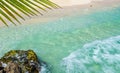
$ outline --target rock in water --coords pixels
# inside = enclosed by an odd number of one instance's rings
[[[0,73],[39,73],[41,69],[41,62],[39,62],[37,56],[34,51],[30,50],[26,51],[20,50],[12,50],[10,51],[3,56],[0,60]]]

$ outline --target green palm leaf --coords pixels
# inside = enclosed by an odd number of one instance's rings
[[[20,13],[20,12],[29,17],[34,16],[32,15],[37,15],[38,13],[42,15],[42,13],[36,8],[38,8],[44,11],[48,11],[45,9],[59,8],[61,7],[56,4],[48,0],[0,0],[0,18],[1,22],[7,26],[8,26],[7,20],[8,21],[14,24],[15,25],[16,25],[15,21],[19,23],[20,24],[21,24],[19,20],[18,21],[18,17],[22,19],[22,20],[26,20],[24,18]]]

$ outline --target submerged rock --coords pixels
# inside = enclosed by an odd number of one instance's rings
[[[39,62],[37,56],[34,51],[30,50],[26,51],[20,50],[14,50],[10,51],[3,56],[0,60],[0,73],[39,73],[41,69],[41,62]]]

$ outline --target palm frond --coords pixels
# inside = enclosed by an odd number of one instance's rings
[[[44,11],[48,11],[45,9],[59,8],[61,7],[56,4],[48,0],[0,0],[0,18],[1,22],[7,26],[8,26],[7,20],[8,21],[14,24],[15,25],[16,25],[15,21],[19,23],[20,25],[21,23],[18,19],[18,17],[22,19],[22,20],[26,20],[25,19],[20,13],[21,11],[22,14],[27,16],[30,17],[34,15],[37,15],[38,13],[42,15],[42,14],[38,9],[38,8]]]

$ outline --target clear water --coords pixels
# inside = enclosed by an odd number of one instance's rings
[[[63,65],[65,69],[66,73],[120,73],[120,69],[119,71],[120,67],[120,36],[116,36],[118,37],[114,37],[101,41],[95,41],[91,43],[87,44],[86,44],[81,48],[76,51],[72,52],[69,56],[64,58],[63,61]]]
[[[120,71],[120,47],[120,5],[119,7],[107,8],[102,10],[94,11],[93,12],[82,15],[78,14],[74,16],[68,16],[55,21],[53,21],[46,23],[39,23],[31,25],[23,25],[15,27],[15,26],[7,28],[0,28],[0,51],[1,49],[0,56],[1,56],[6,52],[12,49],[22,49],[24,50],[31,49],[35,51],[40,59],[44,61],[48,64],[51,73],[119,73]],[[43,73],[47,73],[44,68]],[[84,44],[89,43],[87,46]],[[103,40],[101,41],[95,41],[97,40]]]

